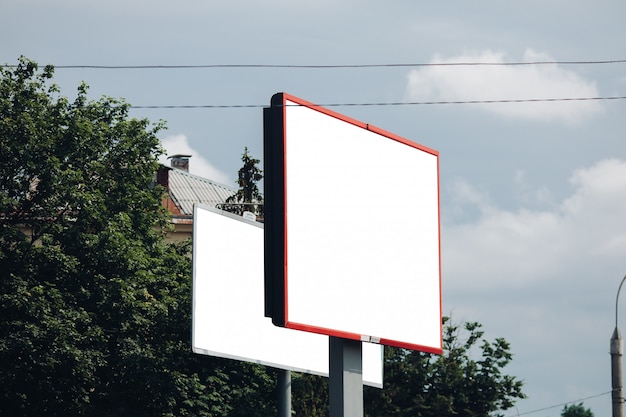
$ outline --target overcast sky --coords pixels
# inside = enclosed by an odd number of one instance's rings
[[[227,65],[219,68],[159,69],[57,69],[55,78],[65,96],[73,97],[81,79],[91,86],[90,95],[122,97],[135,106],[227,106],[216,108],[132,109],[133,116],[166,121],[170,128],[160,136],[169,153],[192,153],[191,172],[233,186],[244,147],[262,159],[262,110],[275,92],[284,91],[318,104],[351,104],[332,109],[440,151],[443,293],[444,313],[457,321],[480,321],[490,338],[505,337],[515,356],[507,371],[524,381],[527,397],[505,415],[559,416],[563,403],[583,401],[598,416],[609,415],[611,409],[609,340],[615,324],[615,298],[621,278],[626,274],[626,99],[444,104],[424,103],[626,97],[626,63],[579,63],[626,60],[626,3],[621,0],[499,1],[425,3],[414,1],[307,1],[268,0],[261,2],[190,0],[180,2],[153,0],[90,2],[76,0],[4,0],[0,9],[0,62],[14,64],[22,54],[42,64],[118,66]],[[378,64],[387,66],[363,68],[232,68],[233,64],[305,66]],[[396,64],[479,63],[497,64],[544,62],[535,65],[405,66]],[[397,214],[412,214],[399,200],[388,205]]]

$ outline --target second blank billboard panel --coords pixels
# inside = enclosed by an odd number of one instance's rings
[[[264,257],[262,224],[245,220],[241,217],[206,207],[195,207],[194,219],[193,258],[193,320],[192,339],[193,351],[197,353],[248,361],[285,369],[328,376],[329,359],[328,355],[329,341],[327,336],[277,327],[272,324],[270,319],[264,317],[263,261]],[[365,343],[363,347],[363,372],[364,384],[382,387],[382,346]]]

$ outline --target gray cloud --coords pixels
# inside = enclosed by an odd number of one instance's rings
[[[408,74],[407,95],[411,100],[463,101],[468,100],[520,100],[599,97],[595,82],[586,79],[572,70],[556,64],[543,64],[524,66],[480,66],[476,67],[442,66],[425,67],[413,70]],[[602,109],[600,103],[593,101],[561,101],[552,102],[505,103],[477,105],[481,110],[512,118],[531,120],[558,121],[574,125],[599,113]],[[457,62],[472,63],[480,62],[495,63],[511,62],[502,52],[484,51],[465,53],[448,58],[435,57],[429,63],[453,63]],[[529,49],[524,52],[523,62],[554,61],[549,55]]]

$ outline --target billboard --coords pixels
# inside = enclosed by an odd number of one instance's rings
[[[367,341],[435,353],[442,352],[440,240],[439,204],[439,155],[437,151],[285,93],[272,96],[271,107],[264,109],[265,239],[266,314],[278,326],[351,339]]]
[[[194,210],[193,261],[193,277],[192,348],[195,353],[228,358],[257,363],[278,368],[327,376],[329,371],[329,337],[323,335],[296,331],[274,326],[270,320],[264,316],[263,239],[263,224],[206,206],[196,206]],[[365,384],[382,388],[383,371],[382,346],[363,343],[363,380]]]

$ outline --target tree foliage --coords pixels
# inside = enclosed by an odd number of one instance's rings
[[[36,63],[21,57],[17,66],[0,69],[0,196],[0,382],[0,415],[179,416],[191,415],[232,416],[242,415],[265,416],[272,407],[272,375],[254,366],[192,354],[190,350],[191,266],[188,244],[165,244],[163,230],[169,222],[161,203],[164,190],[153,183],[161,149],[156,134],[164,125],[130,117],[127,103],[106,97],[94,101],[87,98],[87,86],[80,85],[75,100],[67,100],[52,82],[53,68],[48,66],[40,72]]]
[[[561,417],[594,417],[593,412],[589,409],[584,407],[582,402],[578,404],[565,405],[561,413]]]
[[[511,408],[517,399],[524,398],[522,383],[512,376],[505,374],[503,370],[512,358],[509,345],[502,337],[491,341],[485,339],[479,323],[471,322],[458,325],[446,318],[444,328],[444,355],[437,355],[384,346],[384,389],[364,386],[364,412],[367,417],[438,417],[455,416],[482,417],[502,415],[501,411]],[[296,416],[322,417],[328,415],[328,385],[326,379],[318,376],[298,374],[293,380],[294,400],[293,406]]]
[[[460,415],[470,417],[502,416],[501,411],[511,408],[517,399],[525,397],[522,391],[523,383],[512,376],[506,374],[502,371],[512,359],[509,343],[501,337],[491,341],[485,339],[481,324],[474,322],[468,322],[461,325],[453,323],[446,317],[444,328],[444,353],[440,356],[414,351],[385,347],[385,359],[384,390],[366,389],[366,414],[372,416],[412,416],[427,417]]]
[[[228,198],[223,206],[225,210],[231,212],[242,215],[244,211],[249,211],[259,216],[263,216],[263,196],[258,189],[257,182],[263,179],[263,172],[258,166],[261,160],[251,157],[246,146],[241,159],[243,163],[242,167],[238,170],[238,179],[237,181],[239,188],[236,194]]]

